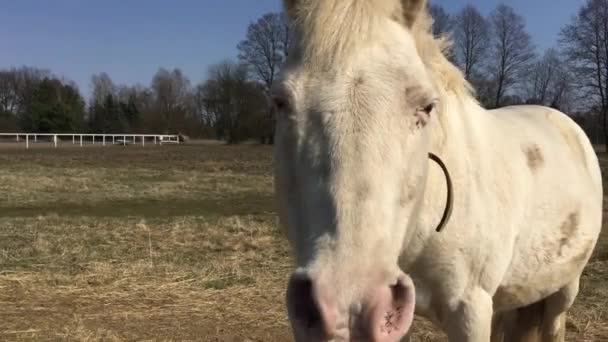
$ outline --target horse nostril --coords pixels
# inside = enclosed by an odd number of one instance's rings
[[[367,324],[367,329],[370,333],[370,339],[374,341],[393,341],[400,338],[406,334],[412,323],[415,306],[415,289],[413,283],[409,277],[402,275],[396,282],[388,286],[377,288],[368,305],[370,309]]]
[[[293,277],[290,281],[287,292],[288,302],[288,310],[290,316],[308,329],[313,329],[320,326],[321,322],[321,314],[314,299],[312,280],[306,277]]]
[[[396,284],[391,286],[391,290],[393,298],[394,303],[403,303],[407,298],[407,288],[405,284],[403,284],[403,282],[399,280]]]

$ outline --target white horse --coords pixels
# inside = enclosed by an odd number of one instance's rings
[[[287,287],[288,314],[296,341],[397,341],[407,335],[415,312],[432,320],[453,341],[515,341],[537,337],[545,341],[564,341],[565,315],[577,295],[581,273],[591,255],[601,230],[602,184],[598,160],[586,135],[571,119],[556,110],[537,106],[518,106],[488,111],[478,105],[461,73],[443,56],[444,41],[432,38],[425,0],[285,0],[285,7],[296,28],[295,42],[275,95],[277,108],[275,180],[280,219],[291,244],[297,268]],[[429,152],[441,157],[431,161]],[[450,174],[453,185],[445,179]]]

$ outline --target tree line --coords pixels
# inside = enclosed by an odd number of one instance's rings
[[[268,13],[250,24],[242,41],[237,44],[238,56],[234,59],[227,59],[209,67],[207,79],[194,85],[180,69],[159,69],[148,86],[115,84],[108,74],[102,72],[91,77],[91,92],[88,102],[84,99],[75,83],[46,70],[27,66],[0,70],[0,131],[58,132],[133,133],[178,133],[194,137],[218,138],[231,142],[253,139],[272,144],[274,126],[270,92],[287,56],[294,29],[281,13]],[[448,58],[460,67],[467,80],[473,85],[479,102],[487,108],[495,108],[515,104],[541,104],[567,112],[576,118],[596,141],[607,141],[608,83],[608,0],[586,0],[571,21],[563,26],[558,41],[545,51],[540,51],[533,41],[522,16],[505,4],[499,5],[486,17],[473,5],[468,5],[453,14],[436,4],[430,4],[429,9],[434,20],[433,31],[436,36],[448,36],[453,43]]]
[[[102,133],[167,134],[180,134],[192,137],[221,139],[233,143],[248,139],[255,139],[265,143],[272,143],[273,133],[273,109],[269,101],[270,91],[285,60],[291,36],[291,26],[281,13],[268,13],[249,26],[245,37],[237,46],[239,53],[237,59],[226,59],[209,67],[207,79],[194,85],[180,69],[159,68],[149,85],[117,85],[106,72],[92,75],[90,82],[91,93],[87,102],[75,83],[45,69],[29,66],[0,69],[0,131],[9,132],[67,133],[74,132]]]
[[[516,104],[538,104],[555,108],[571,115],[587,132],[595,143],[608,143],[608,133],[606,119],[608,112],[608,0],[586,0],[569,22],[562,27],[558,39],[551,48],[541,51],[535,45],[526,27],[524,18],[512,8],[501,3],[487,16],[483,16],[475,6],[469,4],[456,13],[449,13],[439,5],[431,4],[429,9],[433,17],[433,33],[437,36],[447,36],[454,42],[448,58],[461,68],[466,79],[472,84],[479,102],[485,107],[490,109]]]

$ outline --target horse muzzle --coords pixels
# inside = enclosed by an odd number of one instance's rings
[[[410,277],[402,272],[387,282],[373,283],[365,287],[370,290],[363,291],[361,298],[350,302],[344,299],[339,288],[329,281],[312,277],[308,274],[303,272],[296,272],[290,279],[287,292],[287,299],[288,311],[295,339],[299,342],[356,341],[399,342],[407,333],[411,327],[414,315],[415,301],[415,290],[414,285]]]

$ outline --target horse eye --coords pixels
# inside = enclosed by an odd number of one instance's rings
[[[280,111],[283,111],[287,109],[288,105],[287,101],[283,98],[279,97],[274,97],[273,100],[275,108]]]
[[[436,104],[432,103],[423,108],[423,110],[426,114],[430,115],[431,113],[434,109]]]

